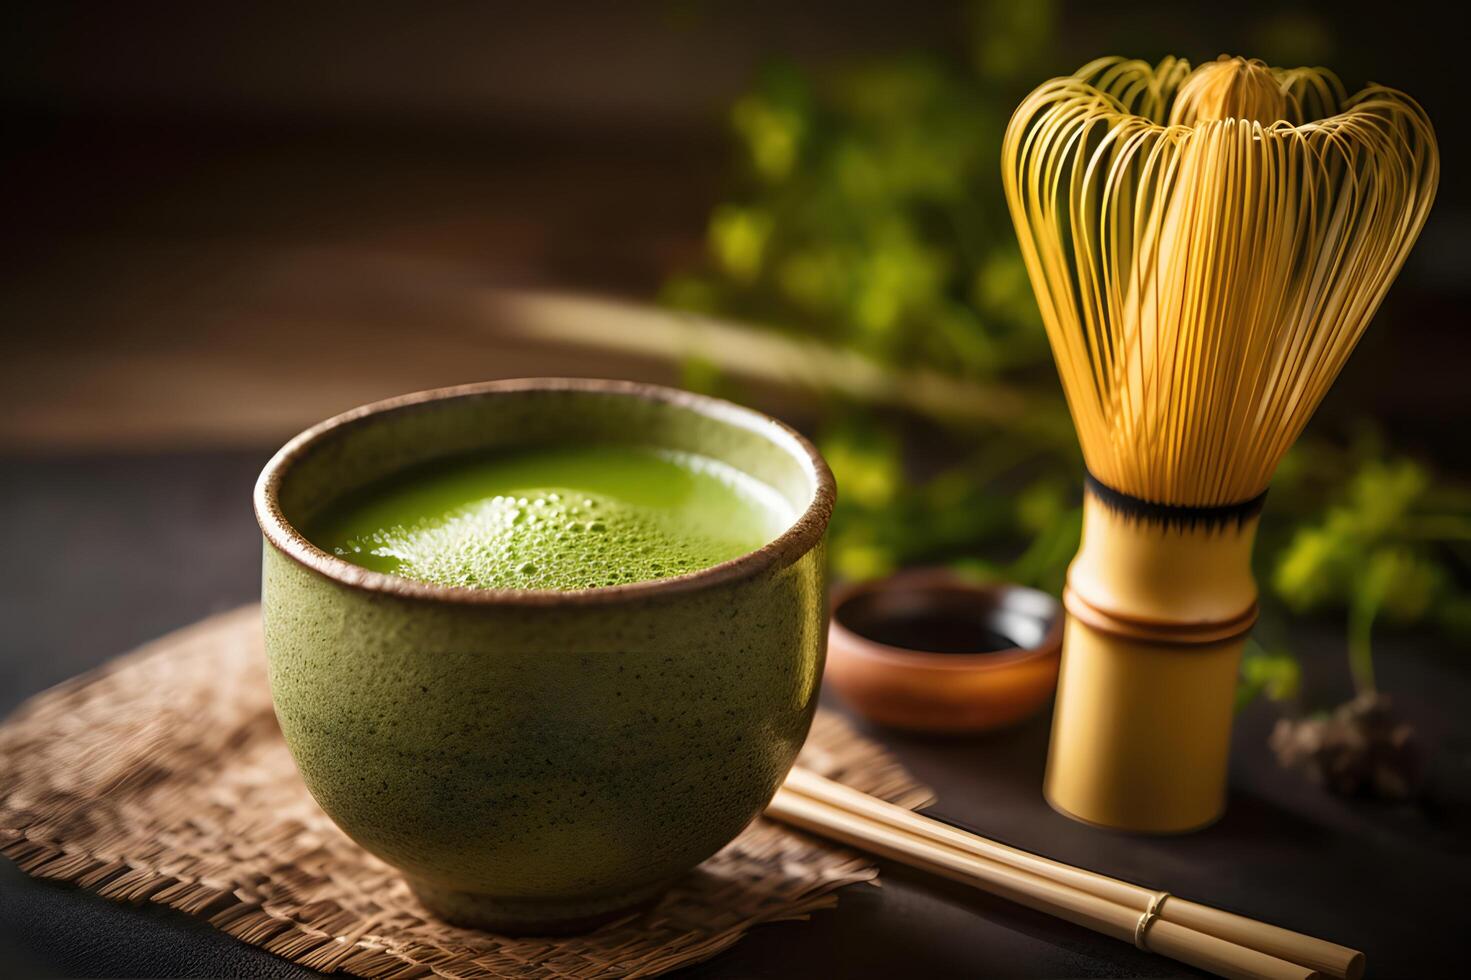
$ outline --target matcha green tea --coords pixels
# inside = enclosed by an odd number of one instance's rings
[[[480,588],[566,590],[619,585],[675,576],[714,565],[760,548],[784,531],[795,519],[791,507],[774,489],[726,464],[699,455],[645,447],[603,444],[527,449],[442,461],[399,474],[338,501],[310,530],[309,537],[318,547],[363,567],[434,584]]]

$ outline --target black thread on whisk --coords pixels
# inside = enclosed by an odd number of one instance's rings
[[[1168,529],[1191,530],[1198,528],[1212,529],[1234,524],[1239,527],[1262,511],[1267,494],[1265,490],[1260,494],[1246,501],[1226,505],[1198,506],[1165,504],[1146,500],[1109,487],[1085,470],[1085,487],[1105,506],[1124,517],[1162,525]]]

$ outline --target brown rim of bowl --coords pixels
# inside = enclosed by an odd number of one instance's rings
[[[897,667],[971,672],[1006,668],[1022,661],[1056,655],[1062,645],[1063,609],[1056,599],[1041,590],[1007,583],[982,584],[969,582],[946,569],[914,569],[871,581],[840,586],[831,599],[830,630],[841,632],[849,649],[858,654]],[[849,628],[841,619],[839,612],[841,606],[858,597],[897,588],[912,592],[931,591],[995,594],[1019,592],[1041,596],[1053,604],[1055,611],[1041,641],[1033,647],[1015,647],[994,652],[946,653],[894,646],[873,640]]]
[[[790,565],[817,545],[826,531],[837,493],[832,473],[811,442],[780,420],[724,400],[652,384],[618,380],[567,378],[522,378],[431,389],[363,405],[312,426],[287,442],[269,461],[257,481],[253,495],[256,518],[267,543],[306,568],[349,588],[410,599],[476,606],[520,605],[555,606],[603,604],[688,592],[754,576],[768,569]],[[639,398],[674,405],[773,439],[805,465],[815,487],[811,500],[789,528],[761,548],[707,568],[664,579],[579,590],[484,589],[433,585],[356,566],[313,545],[280,511],[278,496],[284,474],[328,436],[389,413],[407,412],[450,399],[507,393],[561,391],[589,392]]]

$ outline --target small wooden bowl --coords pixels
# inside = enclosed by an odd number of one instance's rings
[[[878,724],[909,730],[936,733],[975,733],[1012,725],[1036,713],[1052,696],[1057,683],[1062,633],[1062,610],[1055,598],[1036,590],[1015,585],[971,583],[944,569],[915,569],[876,581],[842,587],[834,591],[825,679],[856,711]],[[987,630],[998,640],[986,652],[966,650],[962,630],[942,628],[962,620],[979,637]],[[922,628],[934,649],[915,649]]]

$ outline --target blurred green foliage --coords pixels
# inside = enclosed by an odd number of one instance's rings
[[[1000,380],[1051,407],[1062,398],[1000,187],[999,147],[1008,112],[1031,85],[1052,74],[1058,10],[1049,0],[979,0],[966,5],[961,57],[905,56],[813,75],[788,64],[771,65],[729,111],[737,146],[737,186],[710,214],[706,265],[668,280],[661,298],[671,306],[764,324],[852,349],[896,370],[925,366],[981,386]],[[848,580],[875,577],[908,564],[944,562],[980,578],[1005,578],[1058,592],[1079,539],[1081,464],[1075,442],[1049,442],[1007,423],[943,430],[940,443],[906,458],[913,424],[834,400],[819,439],[842,489],[831,537],[835,572]],[[1346,449],[1311,443],[1293,451],[1274,485],[1257,555],[1268,606],[1275,597],[1293,613],[1335,607],[1348,610],[1350,660],[1359,686],[1373,688],[1368,631],[1380,616],[1413,623],[1430,615],[1459,630],[1471,625],[1471,600],[1456,579],[1465,577],[1471,513],[1465,493],[1438,486],[1424,465],[1386,455],[1378,441],[1364,438]],[[1243,666],[1242,696],[1293,697],[1298,667],[1289,653],[1252,646]],[[1273,50],[1303,47],[1317,59],[1328,54],[1329,36],[1322,24],[1297,13],[1265,22],[1259,32]],[[687,382],[715,385],[719,366],[701,363],[687,370]]]
[[[813,79],[788,65],[771,67],[730,112],[740,148],[744,193],[714,209],[707,229],[711,269],[669,281],[664,298],[677,306],[784,325],[846,345],[894,365],[935,364],[963,377],[985,377],[1046,358],[1046,349],[1029,286],[999,193],[997,151],[1004,122],[999,101],[960,68],[932,59],[912,57]]]
[[[1240,682],[1236,694],[1236,709],[1240,710],[1257,698],[1264,696],[1275,701],[1288,701],[1296,698],[1300,687],[1301,673],[1298,661],[1289,653],[1268,651],[1253,640],[1249,640],[1243,656]]]
[[[1326,608],[1346,608],[1348,615],[1348,653],[1356,686],[1362,693],[1376,689],[1371,650],[1371,629],[1379,617],[1403,624],[1433,620],[1449,635],[1462,639],[1471,637],[1471,596],[1461,584],[1471,549],[1471,491],[1444,482],[1436,483],[1426,465],[1410,459],[1386,455],[1378,438],[1364,437],[1347,454],[1347,464],[1328,465],[1346,475],[1328,494],[1317,515],[1293,526],[1282,547],[1272,556],[1271,589],[1293,612],[1303,613]],[[1289,471],[1285,486],[1302,494],[1300,474]],[[1306,452],[1318,454],[1313,464],[1323,466],[1326,449],[1310,446]]]

